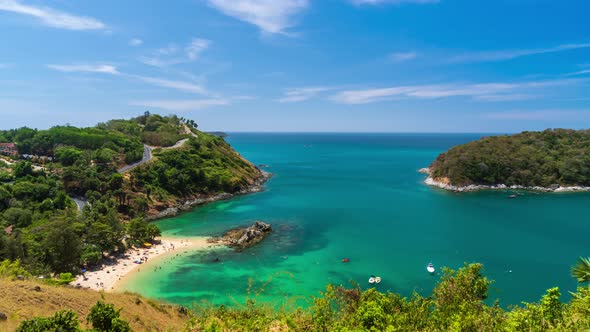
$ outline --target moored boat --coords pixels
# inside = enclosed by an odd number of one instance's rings
[[[435,272],[435,268],[433,264],[430,262],[429,264],[428,262],[427,268],[426,268],[429,273],[431,273],[431,274]]]

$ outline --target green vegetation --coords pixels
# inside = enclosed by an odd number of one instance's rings
[[[62,310],[49,317],[39,317],[23,321],[17,329],[17,332],[79,332],[83,331],[80,327],[80,323],[77,314],[69,310]],[[116,311],[112,304],[106,304],[100,300],[91,308],[90,313],[87,318],[88,322],[92,324],[93,329],[87,331],[102,332],[126,332],[131,331],[129,324],[120,318],[120,309]]]
[[[140,246],[160,235],[156,225],[145,223],[144,218],[192,199],[211,196],[222,192],[235,193],[246,188],[260,176],[260,171],[238,155],[223,139],[198,131],[194,121],[172,116],[146,114],[129,120],[112,120],[87,129],[68,126],[60,126],[45,130],[22,128],[0,132],[0,140],[15,142],[21,154],[26,154],[25,161],[4,156],[0,160],[0,259],[19,260],[28,271],[36,275],[56,275],[63,272],[78,273],[81,267],[99,264],[105,256],[124,251],[130,245]],[[122,167],[142,159],[145,145],[153,146],[153,159],[125,173],[117,172]],[[160,148],[172,146],[181,140],[186,143],[169,149]],[[83,208],[79,208],[72,198],[76,198]]]
[[[352,288],[329,285],[321,295],[310,299],[310,307],[302,308],[277,307],[267,304],[257,304],[254,298],[247,300],[244,304],[231,307],[200,305],[194,307],[184,321],[184,331],[580,331],[590,329],[590,288],[581,286],[572,295],[572,299],[566,303],[560,301],[561,294],[557,288],[551,288],[535,303],[526,303],[506,309],[501,308],[497,302],[490,304],[488,292],[492,282],[482,275],[482,264],[468,264],[457,270],[444,268],[443,273],[430,296],[425,297],[417,293],[408,298],[391,292],[384,293],[372,288],[363,291],[357,285]],[[100,301],[90,311],[86,320],[98,331],[129,331],[129,325],[119,317],[120,310],[115,310],[114,306]],[[23,322],[20,326],[27,326],[33,322],[46,320],[69,327],[79,327],[75,313],[61,311],[52,318],[34,318]],[[151,306],[164,311],[168,308],[164,305],[148,300]],[[588,265],[578,263],[573,273],[580,267],[589,272]],[[130,306],[141,305],[142,301],[138,297]],[[184,308],[178,307],[177,312],[186,312]]]
[[[590,130],[581,130],[550,129],[540,132],[524,132],[516,135],[487,137],[476,141],[454,147],[439,156],[431,165],[431,175],[436,179],[446,179],[450,184],[461,186],[473,184],[486,185],[504,184],[509,185],[535,186],[550,187],[554,185],[569,186],[590,186]]]

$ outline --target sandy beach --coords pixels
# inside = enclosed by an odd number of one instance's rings
[[[95,290],[103,290],[109,292],[117,291],[125,277],[134,271],[139,272],[142,270],[150,271],[149,266],[155,262],[167,256],[192,251],[212,248],[218,246],[218,244],[208,242],[208,237],[191,237],[189,238],[162,238],[160,244],[155,245],[151,248],[131,249],[127,251],[124,255],[106,262],[102,266],[80,275],[71,283],[72,285]],[[135,263],[141,260],[141,264]]]

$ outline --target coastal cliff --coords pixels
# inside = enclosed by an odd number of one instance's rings
[[[590,191],[590,130],[582,130],[550,129],[540,132],[524,132],[519,134],[485,137],[476,141],[454,147],[439,155],[430,166],[419,171],[428,174],[425,184],[453,191],[471,191],[487,189],[522,189],[549,192]]]

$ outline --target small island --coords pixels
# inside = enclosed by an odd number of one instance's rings
[[[523,132],[519,134],[484,137],[479,140],[454,147],[439,155],[429,168],[419,170],[429,175],[424,183],[451,191],[470,191],[486,189],[523,189],[550,192],[577,191],[590,191],[590,130],[548,129],[540,132]]]

